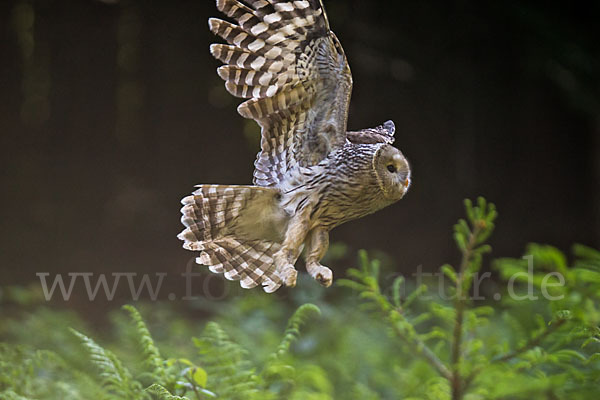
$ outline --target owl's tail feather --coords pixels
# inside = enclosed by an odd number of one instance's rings
[[[201,185],[196,191],[182,200],[182,223],[186,228],[177,237],[184,241],[183,247],[189,250],[201,252],[195,262],[209,267],[210,271],[223,274],[227,280],[239,280],[242,288],[252,288],[261,284],[266,292],[272,292],[278,289],[282,283],[275,271],[273,256],[280,248],[280,243],[259,239],[245,239],[236,234],[236,227],[242,214],[257,207],[266,206],[279,194],[276,189],[251,186]]]

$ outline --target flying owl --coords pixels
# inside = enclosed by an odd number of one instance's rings
[[[343,223],[370,214],[401,199],[410,187],[410,167],[402,153],[393,146],[395,126],[391,120],[378,127],[352,132],[346,131],[349,104],[352,86],[351,72],[343,50],[335,34],[331,31],[321,0],[288,1],[284,0],[217,0],[217,8],[238,24],[214,18],[209,19],[210,30],[229,44],[212,44],[210,50],[213,56],[225,64],[217,69],[228,91],[234,96],[248,99],[239,105],[238,110],[242,117],[255,120],[261,128],[261,149],[254,164],[254,186],[199,185],[197,190],[182,200],[182,223],[186,227],[179,235],[185,249],[200,252],[195,262],[209,267],[210,271],[223,274],[228,280],[239,280],[243,289],[261,285],[269,294],[283,285],[292,287],[296,285],[297,270],[293,267],[303,249],[307,272],[323,286],[330,287],[333,277],[332,271],[319,263],[329,247],[329,230]]]

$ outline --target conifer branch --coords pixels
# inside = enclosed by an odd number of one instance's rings
[[[457,400],[462,398],[464,386],[460,371],[462,340],[464,315],[466,304],[465,296],[468,289],[465,286],[465,276],[468,266],[471,261],[472,253],[476,245],[478,236],[482,226],[483,220],[475,225],[474,231],[469,235],[469,239],[463,253],[461,264],[457,278],[456,289],[456,294],[455,305],[456,315],[453,333],[453,341],[451,357],[452,372],[450,381],[452,388],[452,399]]]

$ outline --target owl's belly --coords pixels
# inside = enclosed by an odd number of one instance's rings
[[[386,206],[378,188],[369,187],[355,187],[345,191],[337,190],[331,190],[324,193],[320,201],[316,204],[311,216],[311,228],[319,226],[329,230],[346,222],[363,217],[376,211]]]

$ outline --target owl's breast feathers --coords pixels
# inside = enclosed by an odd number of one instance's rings
[[[282,197],[282,205],[289,214],[294,214],[306,207],[311,207],[310,219],[309,223],[311,228],[319,226],[329,230],[341,224],[364,216],[374,212],[390,204],[386,199],[377,181],[376,173],[372,167],[372,161],[375,154],[384,143],[368,144],[360,144],[348,143],[339,149],[331,153],[317,165],[306,168],[299,168],[290,174],[281,187]]]

